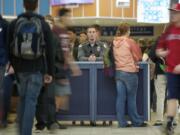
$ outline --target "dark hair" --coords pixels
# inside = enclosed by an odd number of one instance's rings
[[[63,8],[58,11],[58,16],[61,17],[67,15],[65,14],[72,12],[70,10],[66,8]]]
[[[93,28],[97,31],[96,27],[94,26],[96,25],[91,25],[87,27],[87,30],[91,28]]]
[[[68,31],[70,31],[74,33],[76,33],[75,29],[72,27],[68,27]]]
[[[101,33],[101,26],[98,24],[93,24],[92,27],[93,25],[95,29]]]
[[[37,7],[38,5],[38,0],[23,0],[24,6],[26,10],[34,11]]]
[[[123,23],[119,25],[116,33],[116,36],[123,36],[124,35],[129,31],[130,27],[128,23]]]

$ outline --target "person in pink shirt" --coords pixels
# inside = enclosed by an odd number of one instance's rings
[[[138,127],[144,127],[148,125],[143,121],[143,120],[137,111],[136,101],[136,97],[138,88],[138,76],[137,74],[139,70],[138,62],[142,59],[142,54],[139,46],[134,40],[129,37],[130,33],[130,28],[128,24],[127,23],[123,23],[118,27],[117,34],[113,41],[113,54],[115,66],[116,73],[115,74],[117,90],[117,96],[116,107],[117,117],[119,125],[119,127],[123,127],[122,128],[131,126]],[[125,118],[125,108],[126,102],[127,100],[127,104],[128,116],[129,116],[132,123],[132,125],[129,124]]]

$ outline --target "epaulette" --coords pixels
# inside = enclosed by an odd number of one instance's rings
[[[88,45],[89,43],[87,40],[84,44],[83,42],[82,45]]]
[[[80,48],[84,46],[89,44],[88,40],[87,42],[83,43],[78,46]]]
[[[96,40],[96,44],[100,45],[104,45],[102,44],[104,43],[98,40],[97,42]]]
[[[99,45],[105,47],[103,48],[107,48],[107,46],[108,46],[106,42],[99,41],[95,42]]]

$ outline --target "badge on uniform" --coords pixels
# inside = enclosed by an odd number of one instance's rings
[[[98,53],[99,52],[101,51],[101,47],[99,45],[97,48]]]

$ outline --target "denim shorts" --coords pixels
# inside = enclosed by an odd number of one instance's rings
[[[180,99],[180,75],[178,74],[167,73],[167,99]]]
[[[53,89],[55,94],[55,96],[64,96],[71,95],[71,91],[70,84],[66,85],[62,85],[58,83],[55,81],[49,86],[49,89]]]

